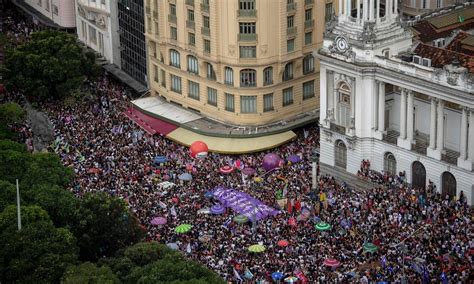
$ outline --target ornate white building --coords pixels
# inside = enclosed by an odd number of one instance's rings
[[[473,170],[474,152],[474,58],[472,53],[464,54],[449,50],[450,41],[456,38],[455,32],[451,34],[445,30],[465,29],[467,33],[461,41],[471,49],[474,19],[473,6],[466,6],[433,19],[422,20],[420,31],[413,31],[410,26],[417,23],[399,23],[397,0],[339,0],[338,18],[328,27],[323,46],[318,53],[321,68],[320,85],[321,163],[342,168],[353,174],[358,172],[362,159],[368,159],[371,163],[371,169],[396,174],[405,170],[408,182],[417,187],[426,186],[430,180],[442,194],[458,195],[464,191],[470,205],[474,203],[474,174]],[[414,36],[428,26],[446,36],[441,44],[432,38],[424,43]]]
[[[120,66],[120,41],[119,34],[117,5],[116,1],[106,0],[76,0],[76,17],[77,33],[79,40],[103,56],[108,62]]]

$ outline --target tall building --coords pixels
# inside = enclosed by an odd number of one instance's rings
[[[76,27],[75,14],[75,7],[74,0],[12,0],[13,3],[25,12],[32,18],[34,23],[38,25],[59,29],[73,29]]]
[[[440,15],[423,18],[418,22],[400,23],[397,16],[398,1],[386,0],[386,9],[381,9],[379,0],[365,0],[361,6],[352,9],[350,1],[345,0],[338,13],[338,20],[326,33],[323,46],[318,53],[321,64],[321,106],[320,113],[321,135],[321,162],[357,174],[363,159],[368,159],[373,170],[390,174],[406,171],[406,180],[414,187],[424,187],[431,181],[443,195],[458,196],[462,190],[470,203],[474,204],[474,53],[473,27],[474,21],[474,6],[457,7]]]
[[[143,85],[147,85],[145,36],[144,33],[144,4],[143,0],[121,0],[117,2],[118,4],[118,14],[120,43],[120,49],[121,69]]]
[[[101,55],[110,63],[115,64],[120,67],[120,42],[118,34],[119,29],[118,24],[118,14],[116,1],[104,0],[76,0],[76,14],[77,34],[80,41]]]
[[[313,50],[321,45],[325,22],[332,15],[333,7],[332,0],[224,0],[145,0],[146,39],[148,51],[148,65],[149,83],[152,94],[162,96],[169,101],[199,112],[203,115],[222,122],[234,125],[263,125],[287,120],[319,108],[319,67],[312,54]]]
[[[437,9],[444,8],[452,5],[464,3],[470,0],[402,0],[402,4],[401,11],[404,15],[409,16],[415,16],[420,15],[431,12]]]

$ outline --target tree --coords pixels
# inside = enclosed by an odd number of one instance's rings
[[[67,284],[80,284],[84,283],[95,284],[109,284],[120,283],[120,281],[116,275],[112,271],[108,266],[100,266],[100,267],[93,263],[87,262],[79,265],[74,266],[70,266],[64,274],[62,283]]]
[[[19,89],[31,99],[43,100],[50,97],[57,98],[63,97],[81,85],[86,77],[94,75],[98,69],[94,63],[95,57],[88,53],[84,53],[73,35],[62,32],[48,30],[34,33],[30,41],[6,53],[5,66],[3,73],[7,88],[12,89]]]
[[[17,209],[16,206],[8,206],[0,215],[0,282],[5,283],[11,283],[15,282],[24,283],[58,283],[68,265],[76,263],[78,250],[75,237],[67,229],[61,228],[55,228],[46,211],[37,206],[21,206],[22,218],[22,230],[18,232],[16,223],[17,217],[16,213]]]
[[[0,181],[0,212],[1,212],[9,205],[15,204],[16,200],[16,190],[15,185],[7,181],[1,180]]]
[[[25,115],[26,113],[21,107],[21,106],[16,103],[10,102],[11,103],[0,104],[0,125],[6,125],[12,123],[17,123],[21,122],[25,119]]]
[[[27,149],[26,150],[26,145],[15,142],[11,140],[0,140],[0,151],[5,150],[12,150],[18,152],[26,153]]]
[[[116,197],[111,197],[105,193],[101,192],[86,194],[81,202],[77,212],[77,223],[72,229],[75,235],[78,239],[78,244],[80,248],[80,255],[82,260],[87,260],[94,261],[101,257],[113,255],[119,249],[124,248],[141,240],[144,235],[144,230],[139,224],[137,219],[129,211],[124,201]]]

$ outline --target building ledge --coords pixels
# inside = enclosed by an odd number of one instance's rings
[[[143,94],[147,92],[149,90],[146,86],[139,82],[119,68],[117,65],[108,63],[109,64],[104,64],[102,67],[108,72],[115,76],[118,80],[122,82],[131,88],[137,93],[139,94]]]
[[[21,0],[12,0],[12,3],[18,7],[33,18],[33,21],[37,20],[37,21],[46,26],[56,29],[75,29],[75,27],[64,27],[57,24],[52,20],[45,16],[35,9],[23,1]]]

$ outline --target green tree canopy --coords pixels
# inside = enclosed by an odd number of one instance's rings
[[[55,228],[45,210],[37,206],[21,206],[22,218],[22,231],[17,231],[17,223],[16,206],[8,206],[0,215],[0,282],[7,283],[58,283],[67,266],[77,262],[77,254],[78,250],[75,237],[66,229],[60,228]]]
[[[26,153],[26,145],[15,142],[11,140],[0,140],[0,151],[5,150],[12,150],[18,152]]]
[[[117,276],[115,275],[109,267],[105,266],[98,267],[96,264],[90,262],[86,262],[80,265],[72,266],[68,267],[63,277],[62,283],[67,284],[81,284],[85,283],[92,284],[110,284],[121,283]]]
[[[10,102],[11,103],[0,104],[0,124],[6,125],[6,124],[22,122],[25,118],[25,116],[26,112],[21,108],[21,106],[16,103]]]
[[[129,211],[124,201],[116,197],[111,197],[105,193],[101,192],[86,194],[81,202],[77,212],[77,223],[72,229],[78,240],[78,244],[80,248],[81,259],[94,261],[101,257],[113,255],[119,249],[124,248],[141,240],[144,235],[144,230],[139,224],[137,219]]]
[[[71,34],[55,31],[48,30],[33,33],[31,40],[13,50],[7,51],[4,67],[4,78],[7,88],[16,88],[27,94],[30,99],[35,99],[39,100],[51,97],[56,98],[63,97],[73,90],[79,87],[87,76],[95,74],[98,70],[94,63],[94,56],[90,54],[86,54],[78,44],[76,38]]]

